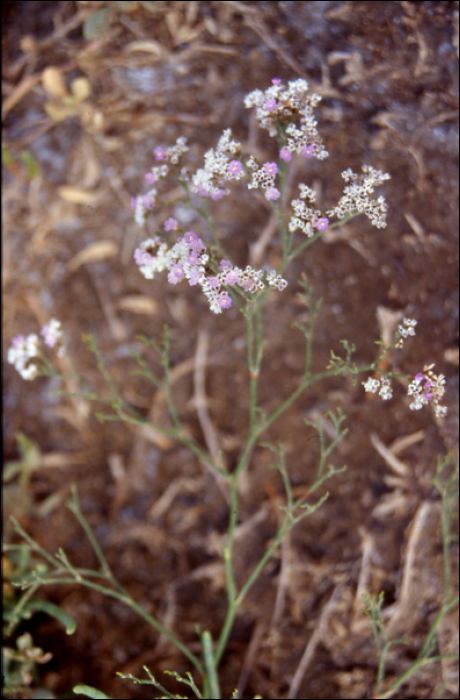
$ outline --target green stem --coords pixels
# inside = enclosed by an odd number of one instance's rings
[[[202,642],[204,661],[206,671],[207,689],[206,698],[213,700],[221,700],[221,693],[217,673],[216,659],[213,653],[212,646],[212,639],[211,634],[206,630],[202,635]]]
[[[105,557],[97,539],[94,534],[89,524],[81,510],[77,490],[75,484],[72,484],[71,488],[72,494],[72,498],[68,505],[69,508],[76,518],[84,531],[93,549],[100,564],[104,578],[108,578],[112,584],[122,595],[126,595],[126,593],[121,585],[113,574],[111,569]]]

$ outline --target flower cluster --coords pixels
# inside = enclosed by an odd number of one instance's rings
[[[314,118],[313,111],[322,98],[316,94],[308,94],[308,82],[302,79],[290,81],[286,88],[280,79],[274,77],[271,87],[264,91],[256,90],[247,95],[244,101],[246,108],[255,108],[256,116],[262,128],[267,129],[271,136],[275,136],[281,128],[287,124],[286,132],[287,144],[282,150],[281,158],[288,162],[293,152],[307,158],[314,157],[321,160],[328,156],[317,129],[317,122]]]
[[[362,382],[363,385],[366,392],[376,393],[378,391],[383,400],[387,400],[392,399],[393,393],[390,380],[386,377],[382,377],[381,379],[369,378],[366,382]]]
[[[174,285],[186,278],[191,286],[199,284],[209,303],[211,310],[215,313],[220,313],[224,309],[229,308],[233,302],[230,294],[222,288],[238,285],[243,291],[252,293],[262,291],[267,285],[277,288],[280,292],[287,286],[287,282],[273,271],[264,274],[263,270],[257,271],[248,265],[245,270],[233,266],[229,260],[221,260],[219,266],[219,272],[210,271],[208,266],[209,256],[203,241],[192,231],[188,231],[170,248],[158,235],[143,242],[134,254],[135,262],[139,265],[141,273],[148,279],[153,279],[156,272],[168,270],[168,281]],[[178,224],[171,218],[167,222],[169,231],[176,227],[172,223]]]
[[[408,395],[413,396],[414,400],[410,405],[410,410],[419,410],[425,405],[432,404],[436,417],[444,417],[447,413],[447,407],[440,405],[439,402],[445,392],[445,378],[443,374],[435,375],[432,370],[434,364],[424,366],[423,372],[417,374],[408,387]]]
[[[233,140],[231,129],[226,129],[221,136],[217,145],[216,149],[210,149],[205,155],[205,164],[204,168],[199,169],[192,178],[192,190],[202,196],[209,196],[215,200],[221,199],[224,195],[229,193],[229,189],[225,189],[225,180],[241,179],[244,175],[244,171],[240,161],[234,158],[241,153],[241,144]]]
[[[247,189],[250,189],[262,187],[265,191],[265,196],[267,200],[277,200],[280,196],[280,192],[275,186],[275,180],[278,170],[276,163],[267,162],[261,167],[253,156],[251,156],[246,164],[249,169],[252,170],[252,177]]]
[[[387,206],[384,197],[381,196],[374,200],[371,196],[374,191],[374,187],[380,185],[386,180],[390,179],[390,175],[374,168],[368,165],[362,166],[363,175],[356,174],[350,169],[342,172],[342,176],[346,183],[351,183],[344,188],[344,195],[333,209],[327,212],[328,216],[336,215],[340,220],[348,213],[364,213],[370,220],[372,224],[378,228],[382,228],[386,227],[386,218]]]
[[[419,410],[425,405],[432,405],[435,413],[436,417],[444,417],[447,413],[447,408],[438,404],[445,392],[445,380],[444,375],[435,375],[432,371],[434,364],[424,366],[423,373],[418,373],[408,387],[407,395],[415,397],[413,401],[410,405],[410,410]],[[366,392],[375,393],[379,393],[383,400],[387,400],[392,398],[393,394],[390,380],[386,377],[382,377],[378,379],[370,377],[366,381],[362,383]],[[401,348],[405,339],[410,336],[415,336],[415,328],[417,321],[413,319],[405,318],[398,329],[397,336],[398,340],[395,346],[397,348]]]
[[[315,203],[316,195],[311,188],[304,184],[300,184],[299,187],[301,192],[300,199],[296,199],[291,202],[294,214],[290,217],[289,230],[292,232],[300,228],[309,238],[315,234],[314,227],[319,231],[327,230],[329,223],[328,218],[321,216],[321,211],[308,207],[306,202],[301,200],[307,200],[311,203]]]
[[[41,356],[40,345],[40,338],[35,334],[30,334],[25,339],[23,335],[18,335],[13,339],[7,355],[7,360],[9,364],[13,364],[23,379],[29,381],[34,379],[40,374],[39,369],[38,360]],[[49,347],[59,346],[58,355],[61,357],[64,353],[64,347],[62,343],[63,336],[62,332],[61,323],[55,319],[51,319],[49,323],[44,326],[40,332],[44,343]]]
[[[415,327],[417,324],[417,320],[405,318],[402,325],[399,326],[398,331],[399,339],[395,347],[399,349],[403,347],[404,341],[407,337],[411,336],[415,336]]]
[[[187,143],[185,137],[179,137],[174,146],[165,149],[161,147],[157,147],[152,153],[157,161],[165,161],[162,165],[153,167],[145,176],[147,184],[152,185],[169,174],[171,165],[176,166],[178,165],[182,156],[188,149]],[[158,190],[152,187],[147,193],[131,198],[131,207],[134,211],[134,217],[136,222],[142,227],[145,223],[147,212],[155,206]]]
[[[178,165],[183,154],[188,150],[187,141],[185,137],[179,137],[176,141],[175,145],[165,149],[161,147],[156,147],[153,152],[154,156],[157,161],[165,161],[173,165]]]

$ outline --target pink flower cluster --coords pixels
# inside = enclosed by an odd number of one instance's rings
[[[273,271],[266,273],[255,270],[248,265],[245,270],[236,267],[228,260],[220,260],[219,271],[214,273],[209,271],[209,256],[203,241],[192,230],[184,234],[171,248],[158,236],[145,240],[134,253],[135,262],[139,265],[141,273],[148,279],[153,279],[156,272],[168,270],[168,280],[173,286],[186,279],[190,286],[200,285],[213,313],[218,313],[231,306],[233,302],[230,294],[223,287],[239,286],[243,291],[253,293],[261,291],[268,285],[282,291],[288,283]],[[177,223],[174,219],[168,219],[164,229],[172,230]]]
[[[152,153],[157,161],[164,161],[162,165],[153,167],[149,172],[145,174],[145,180],[148,185],[152,185],[164,178],[169,174],[171,166],[177,166],[180,162],[181,157],[188,149],[187,142],[185,137],[179,137],[174,146],[168,148],[156,147]],[[147,213],[156,205],[157,189],[152,187],[147,193],[131,198],[131,207],[134,211],[134,217],[137,223],[142,227],[145,223]]]
[[[408,391],[408,395],[413,397],[413,401],[410,405],[410,410],[419,410],[425,405],[431,405],[435,413],[436,417],[444,417],[447,413],[447,407],[438,404],[445,392],[445,378],[443,374],[436,376],[432,370],[435,364],[431,364],[424,367],[422,372],[417,374],[409,386]]]

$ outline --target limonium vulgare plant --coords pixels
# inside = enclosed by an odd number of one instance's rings
[[[131,200],[136,222],[143,228],[149,216],[154,213],[156,229],[139,245],[133,256],[141,274],[148,279],[164,274],[172,286],[193,287],[196,294],[204,294],[210,313],[223,314],[235,306],[247,322],[247,374],[249,385],[248,426],[234,470],[228,470],[217,451],[207,449],[182,426],[170,382],[169,349],[170,341],[167,329],[162,340],[140,338],[158,352],[165,373],[162,378],[153,373],[140,353],[135,356],[139,373],[153,382],[165,395],[173,426],[155,425],[156,429],[184,445],[213,471],[224,491],[228,506],[228,524],[225,547],[222,551],[228,608],[218,636],[213,640],[208,630],[200,631],[201,653],[195,653],[169,629],[142,608],[117,581],[80,507],[74,487],[69,505],[89,538],[101,566],[97,572],[75,568],[63,551],[51,556],[15,522],[16,529],[46,564],[21,583],[28,591],[10,622],[14,625],[36,590],[44,584],[77,582],[124,602],[185,655],[193,668],[186,678],[172,674],[199,698],[221,698],[219,667],[240,608],[256,580],[285,537],[297,523],[320,507],[328,495],[316,496],[317,488],[339,471],[327,463],[329,455],[344,436],[344,416],[340,410],[327,412],[335,427],[336,437],[328,442],[322,430],[321,419],[315,423],[321,447],[317,473],[306,498],[294,499],[285,460],[284,446],[263,443],[266,431],[309,387],[329,376],[351,374],[355,385],[360,374],[364,391],[378,394],[385,401],[392,399],[392,379],[402,377],[388,369],[391,357],[415,331],[416,320],[405,318],[395,333],[394,340],[389,346],[380,341],[380,356],[369,365],[357,366],[351,358],[355,348],[344,340],[344,357],[331,353],[330,365],[319,373],[312,373],[313,332],[320,305],[313,302],[313,291],[304,275],[299,281],[301,296],[309,311],[309,325],[302,328],[306,341],[305,368],[296,388],[269,414],[259,404],[259,384],[264,352],[264,309],[269,293],[283,294],[288,282],[282,277],[290,264],[327,231],[338,227],[361,213],[378,229],[386,226],[387,205],[383,196],[375,196],[375,190],[391,176],[365,164],[360,175],[349,169],[343,172],[344,190],[337,204],[324,212],[315,207],[316,193],[307,182],[300,182],[298,196],[286,205],[284,194],[289,163],[295,158],[324,160],[328,154],[317,128],[315,110],[322,98],[309,92],[307,81],[300,79],[285,84],[276,77],[266,91],[256,90],[245,97],[245,107],[254,110],[259,126],[277,140],[279,157],[274,162],[260,162],[255,156],[243,157],[241,144],[234,140],[231,130],[226,128],[215,147],[205,154],[203,167],[193,173],[186,167],[187,141],[181,136],[172,147],[158,146],[153,152],[154,165],[145,177],[148,190]],[[281,474],[286,494],[279,528],[263,555],[242,584],[237,585],[234,566],[237,528],[239,521],[241,477],[250,466],[254,448],[262,444],[272,452],[274,465]],[[240,181],[262,196],[277,218],[281,256],[278,269],[239,267],[230,260],[211,215],[210,202],[231,196],[234,181]],[[69,376],[83,384],[66,347],[65,331],[59,321],[53,318],[38,334],[15,337],[7,357],[25,380],[56,373],[42,346],[56,349],[59,356],[68,360]],[[441,404],[445,389],[444,375],[436,375],[430,362],[414,376],[406,377],[409,409],[431,408],[438,419],[446,416],[447,408]],[[114,411],[100,417],[144,426],[149,421],[129,404],[110,376],[94,337],[86,336],[109,390],[109,397],[102,398]],[[184,197],[170,206],[188,205],[203,224],[191,231],[180,223],[181,216],[172,213],[159,224],[156,210],[163,206],[162,193],[179,182]],[[147,670],[148,680],[130,679],[154,685],[164,697],[174,697]],[[88,687],[80,685],[78,691],[93,697],[102,697]],[[102,397],[84,389],[81,396],[100,401]]]

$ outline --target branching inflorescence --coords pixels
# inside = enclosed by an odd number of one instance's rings
[[[269,269],[239,268],[223,255],[214,230],[214,242],[204,242],[205,235],[184,229],[172,215],[134,251],[134,259],[144,277],[151,280],[159,273],[166,272],[169,284],[177,285],[184,281],[201,289],[213,313],[220,313],[232,306],[236,300],[244,310],[244,304],[270,288],[282,291],[288,285],[281,273],[305,245],[294,248],[293,241],[298,230],[309,239],[359,214],[364,214],[376,228],[386,227],[387,206],[383,196],[374,197],[374,189],[389,179],[390,175],[365,164],[360,175],[348,169],[342,173],[345,184],[343,194],[335,206],[323,212],[315,206],[316,194],[310,186],[301,182],[299,186],[299,196],[290,202],[290,209],[285,215],[281,210],[282,179],[280,175],[294,156],[321,161],[329,156],[318,131],[314,111],[322,97],[308,92],[308,83],[302,79],[290,81],[286,87],[279,78],[274,78],[270,87],[264,91],[257,89],[246,96],[244,103],[247,108],[254,109],[259,126],[278,140],[279,161],[259,162],[253,155],[243,159],[241,144],[233,138],[231,129],[224,130],[215,148],[208,150],[204,157],[204,166],[192,174],[182,161],[189,148],[185,137],[179,137],[173,147],[156,147],[153,152],[156,163],[144,177],[150,188],[146,193],[132,198],[131,204],[136,222],[144,227],[149,214],[161,204],[158,188],[164,179],[171,176],[183,186],[186,196],[185,203],[191,206],[209,226],[209,216],[198,204],[204,199],[217,201],[230,194],[234,181],[245,181],[248,189],[259,191],[277,215],[283,240],[283,261],[279,272]],[[448,410],[438,403],[444,393],[445,376],[433,374],[431,363],[414,377],[408,388],[412,411],[431,404],[437,417],[443,417]],[[39,337],[33,334],[25,338],[20,335],[14,339],[8,354],[8,362],[14,365],[24,379],[30,380],[38,376],[41,355]],[[363,381],[365,391],[379,394],[385,400],[392,399],[393,393],[389,376]],[[60,323],[54,319],[41,332],[48,346],[59,345],[59,353],[64,353]],[[405,338],[415,334],[416,321],[405,319],[399,331],[396,347],[401,347]]]
[[[168,271],[168,281],[175,285],[186,279],[191,286],[199,285],[206,297],[213,312],[220,313],[231,306],[233,302],[230,287],[237,287],[247,295],[263,291],[268,286],[283,290],[288,282],[274,271],[260,271],[248,266],[243,271],[224,259],[210,271],[210,254],[201,238],[193,231],[184,231],[174,219],[170,218],[164,223],[164,230],[145,241],[135,252],[135,260],[146,279],[152,279],[157,272]],[[229,194],[232,181],[246,179],[248,189],[261,190],[266,200],[279,212],[277,203],[280,198],[280,191],[277,179],[280,165],[274,162],[261,163],[253,156],[243,160],[241,144],[234,140],[230,129],[225,129],[216,146],[204,155],[204,166],[192,175],[182,163],[182,157],[188,149],[185,138],[180,137],[172,148],[157,147],[153,152],[155,159],[163,164],[153,167],[145,176],[147,184],[154,185],[171,174],[182,184],[187,193],[216,201]],[[308,83],[302,79],[289,82],[287,87],[276,77],[267,91],[255,90],[245,98],[245,107],[254,109],[259,125],[278,138],[280,163],[286,165],[295,153],[307,159],[314,158],[322,160],[328,156],[317,129],[314,110],[320,101],[320,96],[308,93]],[[328,229],[332,216],[340,219],[363,212],[377,228],[386,226],[386,205],[383,197],[373,200],[374,187],[383,183],[390,176],[369,166],[363,166],[363,174],[358,176],[349,170],[342,174],[347,185],[338,204],[325,214],[309,205],[315,201],[315,192],[308,186],[300,183],[300,198],[293,200],[288,229],[292,237],[295,231],[300,230],[309,237]],[[158,204],[158,190],[153,186],[148,192],[131,199],[136,222],[143,226],[147,216]],[[184,234],[173,243],[164,240],[164,231]]]

